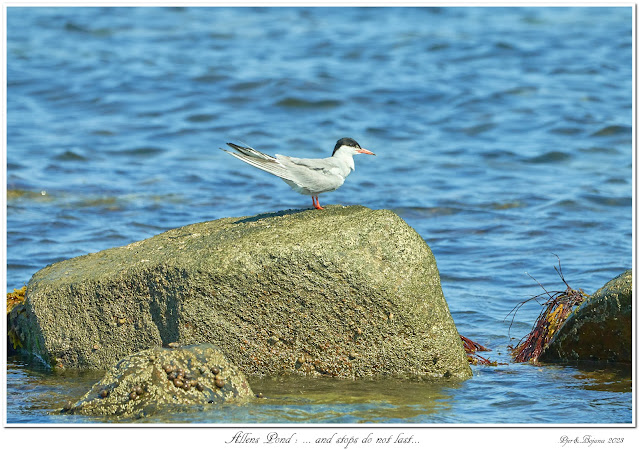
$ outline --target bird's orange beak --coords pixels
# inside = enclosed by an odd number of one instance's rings
[[[374,155],[374,156],[376,155],[372,152],[366,149],[361,148],[357,150],[359,154],[360,153]]]

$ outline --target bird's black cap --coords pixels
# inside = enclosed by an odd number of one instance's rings
[[[355,140],[351,138],[346,137],[338,140],[334,148],[333,155],[334,155],[337,150],[342,146],[344,145],[356,148],[361,148],[361,147]]]

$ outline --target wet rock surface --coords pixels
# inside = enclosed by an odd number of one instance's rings
[[[540,356],[538,361],[549,362],[559,362],[582,361],[614,363],[632,363],[632,271],[628,270],[609,282],[596,292],[569,316]]]
[[[245,377],[217,348],[209,344],[201,344],[182,348],[170,349],[157,348],[145,350],[129,356],[118,362],[82,399],[64,409],[62,413],[93,415],[118,415],[128,417],[143,417],[154,413],[170,405],[191,405],[245,401],[255,397]]]
[[[125,356],[147,348],[178,342],[184,345],[207,342],[217,345],[246,375],[276,375],[291,374],[353,377],[387,375],[465,379],[472,374],[441,288],[439,275],[433,254],[420,235],[392,211],[332,205],[322,210],[292,210],[239,218],[228,218],[185,226],[139,242],[52,264],[36,273],[27,286],[27,302],[15,325],[23,347],[59,368],[106,369]]]

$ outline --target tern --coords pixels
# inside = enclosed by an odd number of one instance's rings
[[[334,148],[332,156],[324,159],[313,159],[292,157],[276,154],[274,157],[256,150],[250,147],[241,146],[231,143],[226,144],[237,152],[232,152],[225,149],[222,150],[246,163],[279,177],[298,193],[312,196],[313,207],[317,209],[323,209],[319,203],[319,194],[336,190],[343,184],[346,178],[354,169],[353,155],[360,154],[376,155],[372,152],[363,148],[354,140],[350,138],[343,138],[338,140]]]

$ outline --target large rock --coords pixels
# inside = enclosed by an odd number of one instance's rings
[[[63,409],[65,413],[92,415],[148,416],[168,407],[244,401],[255,397],[244,375],[228,362],[225,356],[209,343],[175,349],[165,349],[157,348],[145,350],[129,356],[120,361],[75,404]]]
[[[539,361],[554,362],[584,361],[614,363],[632,363],[632,271],[629,270],[610,281],[572,312],[539,357]]]
[[[58,367],[105,369],[125,356],[143,349],[179,341],[182,345],[206,342],[215,343],[246,375],[313,374],[340,376],[405,375],[464,378],[472,376],[463,348],[442,292],[435,260],[425,241],[394,212],[360,207],[329,206],[324,210],[292,210],[241,218],[228,218],[190,225],[166,232],[150,239],[52,264],[36,273],[27,286],[26,311],[18,316],[20,337],[24,346]]]

